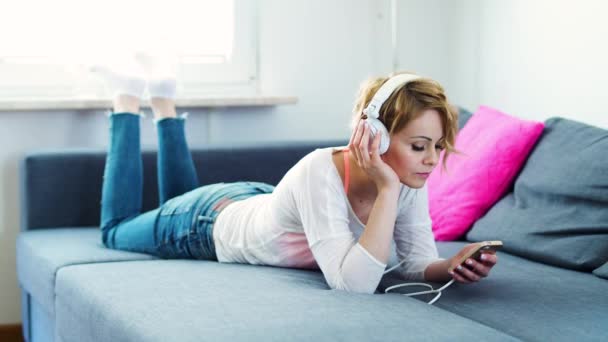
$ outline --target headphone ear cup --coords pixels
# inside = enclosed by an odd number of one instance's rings
[[[381,155],[385,153],[388,149],[390,143],[390,139],[389,132],[381,121],[371,117],[369,117],[365,120],[368,122],[370,130],[370,141],[372,141],[376,134],[380,134],[381,136],[380,140],[379,153]]]

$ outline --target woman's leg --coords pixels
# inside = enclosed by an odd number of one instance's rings
[[[186,141],[185,132],[185,115],[177,117],[174,100],[169,98],[154,97],[150,99],[155,118],[154,121],[157,129],[159,146],[157,159],[159,198],[161,205],[170,199],[183,194],[198,187],[199,183],[193,160]]]
[[[115,95],[114,112],[110,117],[110,141],[104,174],[102,193],[101,228],[103,244],[110,248],[148,253],[165,258],[188,258],[193,256],[189,245],[183,242],[190,240],[190,231],[194,210],[192,206],[197,199],[196,194],[185,195],[157,209],[141,214],[142,200],[143,175],[140,145],[140,116],[134,113],[139,112],[139,100],[142,96],[145,83],[141,70],[137,71],[133,68],[126,70],[103,68],[98,69]],[[159,158],[159,183],[162,202],[195,188],[198,183],[191,158],[185,140],[183,125],[183,118],[177,118],[173,98],[175,93],[175,79],[152,77],[148,74],[148,85],[151,97],[151,104],[158,124],[160,141]]]
[[[157,130],[159,146],[157,160],[159,199],[161,205],[170,199],[174,198],[198,187],[198,180],[194,164],[186,141],[184,129],[185,115],[178,117],[176,112],[174,99],[176,95],[177,84],[176,80],[178,60],[176,54],[168,52],[164,54],[151,55],[143,53],[137,53],[135,58],[145,73],[148,81],[148,89],[150,97],[150,102],[154,115],[154,121]]]
[[[142,205],[143,171],[140,147],[140,126],[139,103],[139,98],[131,95],[117,95],[114,101],[114,111],[109,117],[109,131],[110,139],[103,179],[101,209],[101,222],[102,240],[105,246],[110,248],[149,253],[154,253],[157,243],[154,232],[155,211],[148,212],[140,215]]]

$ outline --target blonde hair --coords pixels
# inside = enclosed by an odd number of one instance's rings
[[[444,155],[443,162],[444,170],[448,156],[452,153],[459,153],[454,147],[458,128],[458,109],[449,103],[442,87],[438,82],[428,78],[421,78],[410,82],[396,89],[388,98],[381,107],[379,111],[379,120],[384,123],[391,136],[407,126],[410,122],[420,116],[425,110],[432,109],[436,110],[439,114],[442,122]],[[353,130],[362,117],[362,113],[378,90],[390,77],[404,73],[415,74],[411,72],[398,72],[385,77],[379,77],[368,79],[361,84],[353,110],[353,116],[350,126]]]

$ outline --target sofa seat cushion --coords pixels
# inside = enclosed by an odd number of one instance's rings
[[[467,340],[502,341],[519,340],[470,320],[410,298],[393,294],[359,294],[329,289],[321,273],[317,271],[194,260],[156,260],[69,266],[60,269],[57,276],[56,337],[62,341],[210,341],[332,341],[341,340],[386,341],[421,340],[430,341]]]
[[[579,341],[604,340],[608,333],[608,281],[587,273],[557,267],[531,261],[500,251],[498,255],[499,261],[488,277],[477,283],[467,284],[454,283],[444,291],[441,297],[434,305],[438,307],[478,322],[527,341]],[[440,257],[449,258],[456,254],[468,242],[437,242]],[[429,301],[432,297],[420,297],[419,300]],[[419,290],[415,288],[403,292]],[[437,284],[436,289],[443,284]],[[394,282],[385,285],[391,286]]]
[[[99,228],[83,227],[70,228],[39,229],[20,233],[17,238],[16,249],[17,277],[21,287],[34,297],[39,304],[50,314],[54,314],[54,293],[56,272],[62,267],[69,265],[132,260],[141,260],[158,259],[150,255],[107,249],[101,242],[101,234]]]

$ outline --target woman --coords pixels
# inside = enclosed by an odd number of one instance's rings
[[[258,182],[219,183],[200,187],[184,135],[185,115],[178,117],[174,106],[175,76],[171,73],[158,73],[160,63],[150,58],[139,58],[141,69],[148,73],[131,73],[105,69],[98,70],[115,92],[114,111],[110,116],[110,142],[106,163],[102,193],[101,226],[103,244],[109,248],[148,253],[164,258],[187,258],[313,269],[320,268],[330,288],[373,294],[386,268],[390,253],[395,250],[403,264],[397,269],[403,278],[439,282],[453,280],[463,283],[475,282],[486,276],[498,260],[492,251],[483,253],[484,260],[472,260],[450,274],[447,269],[472,246],[470,244],[451,259],[439,259],[432,233],[425,180],[437,164],[440,151],[445,148],[447,156],[453,149],[457,126],[457,115],[448,103],[441,86],[432,80],[409,74],[407,82],[399,82],[400,74],[389,78],[378,78],[362,85],[354,110],[353,132],[347,148],[323,148],[311,152],[290,169],[276,187]],[[139,131],[139,102],[146,86],[146,78],[159,139],[158,164],[160,208],[140,214],[142,199],[142,168]],[[382,86],[390,82],[395,83],[383,103],[375,109],[388,134],[377,133],[371,139],[370,128],[377,129],[377,125],[362,112],[370,113],[370,102]]]

